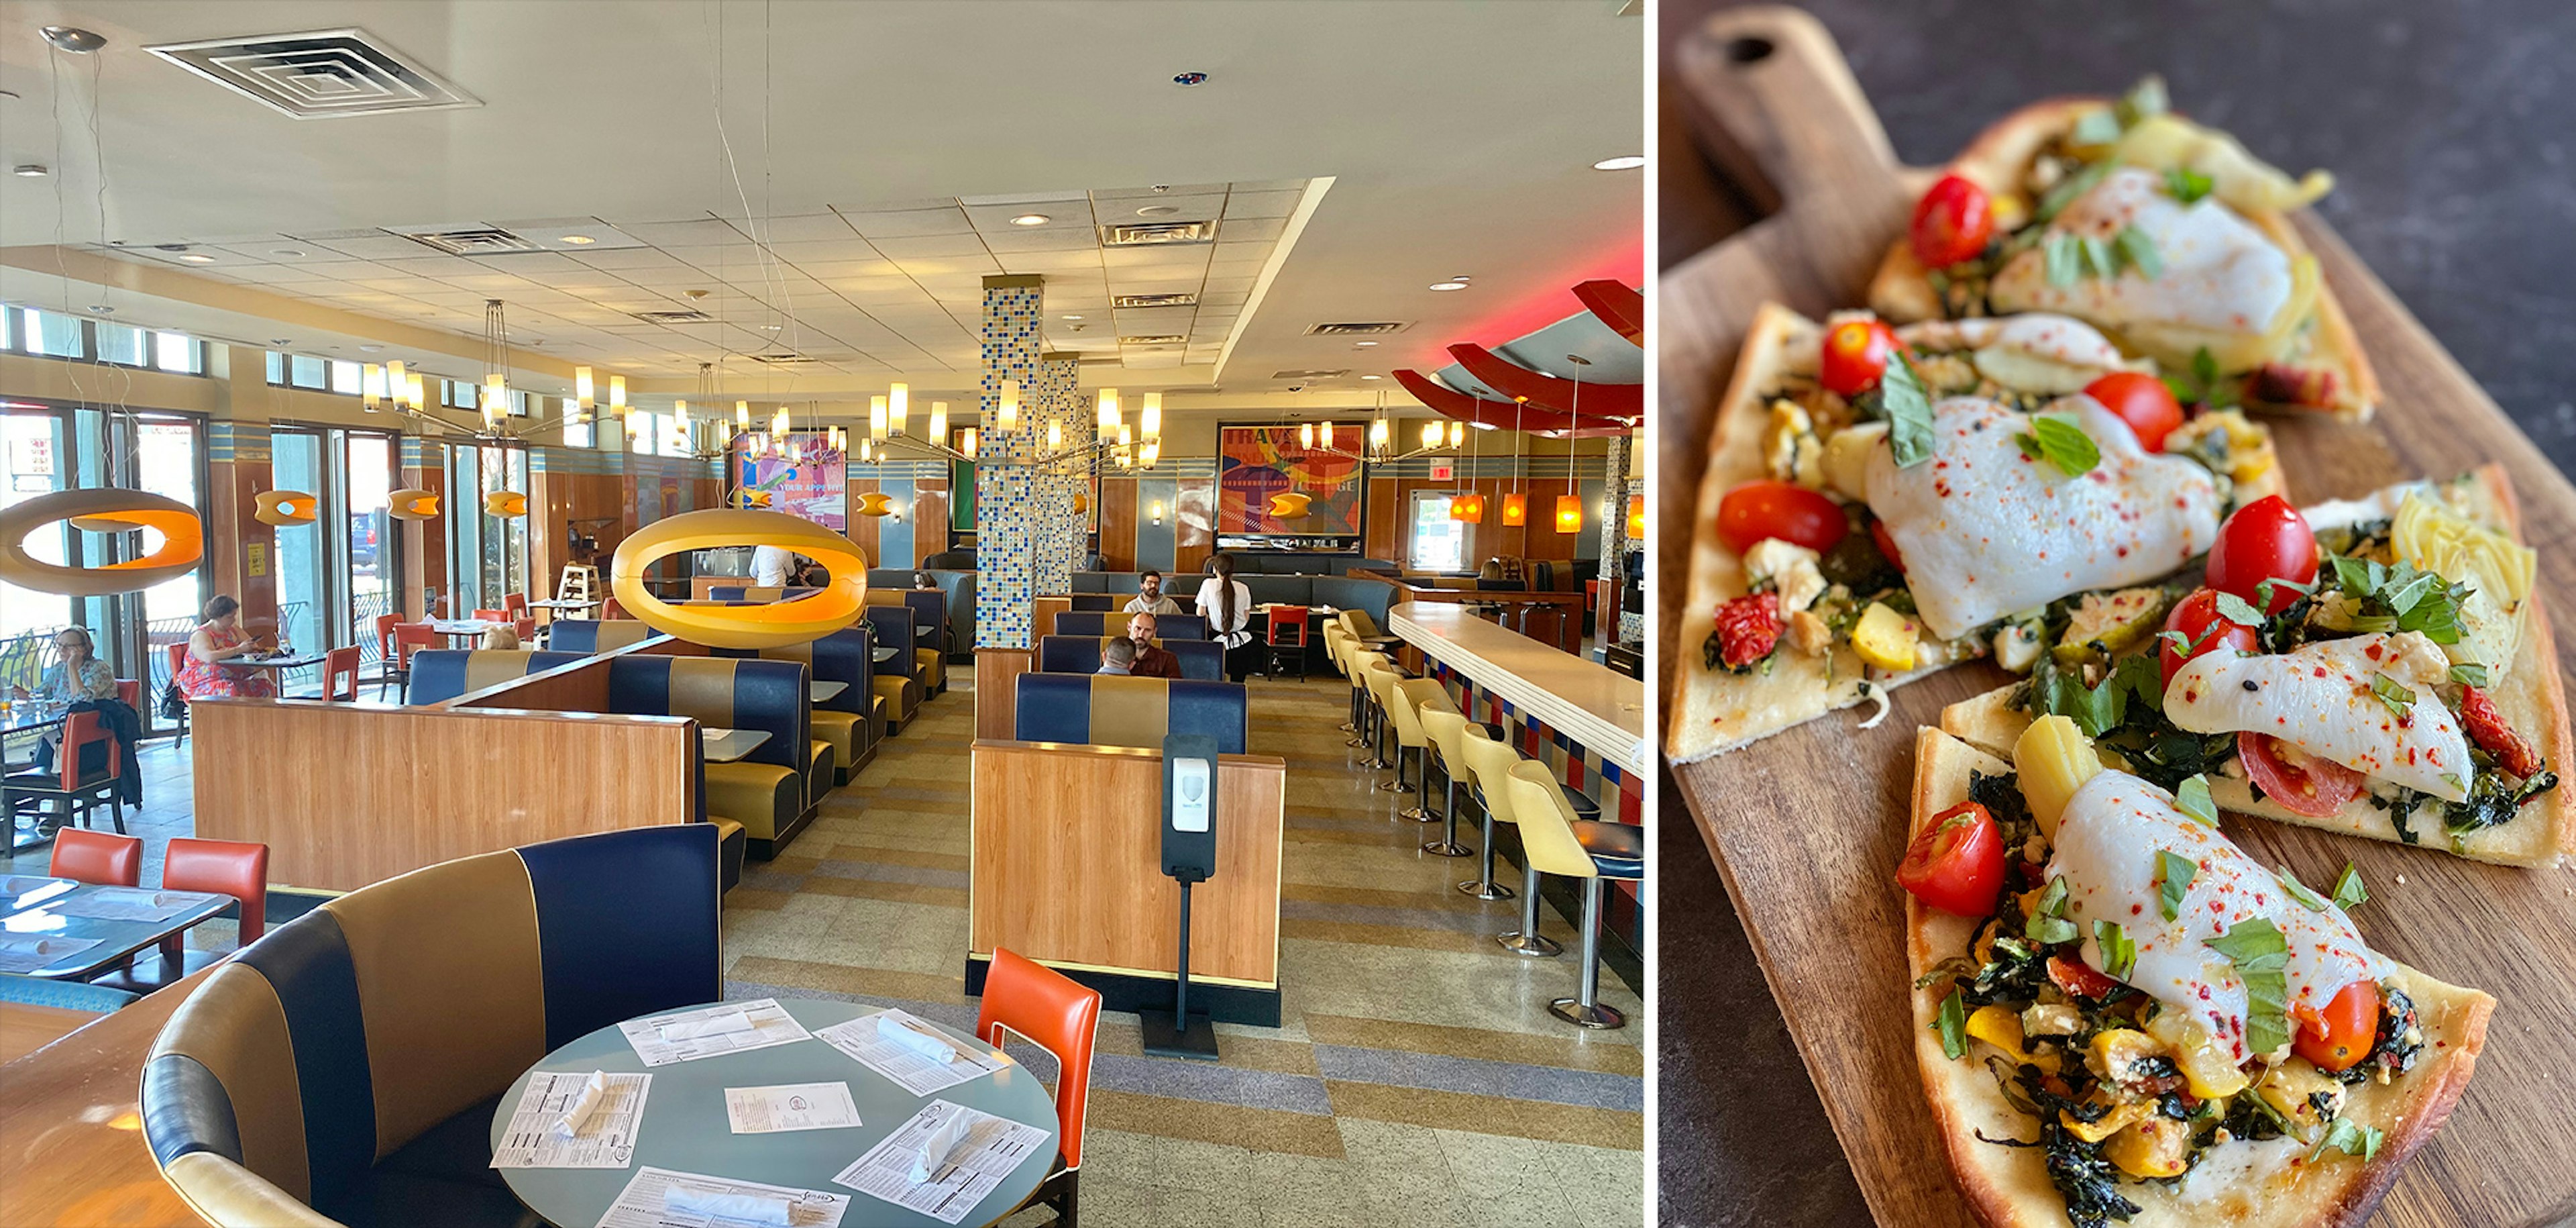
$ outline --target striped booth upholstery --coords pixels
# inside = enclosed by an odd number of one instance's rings
[[[1022,740],[1159,749],[1168,733],[1205,734],[1216,738],[1220,754],[1246,754],[1246,687],[1237,683],[1037,672],[1017,676],[1015,736]]]
[[[457,650],[435,649],[414,652],[405,703],[415,706],[439,703],[473,692],[584,659],[584,653],[552,650]]]
[[[225,1228],[352,1225],[537,1225],[490,1167],[487,1134],[498,1101],[518,1075],[555,1047],[628,1017],[717,1000],[721,995],[716,835],[707,825],[685,824],[595,834],[444,862],[331,900],[274,930],[219,967],[163,1026],[142,1074],[142,1133],[167,1182],[207,1221]]]
[[[944,596],[944,614],[946,628],[942,635],[942,649],[953,654],[966,652],[975,640],[976,606],[978,574],[970,570],[953,570],[925,567],[932,581]],[[866,575],[870,591],[909,591],[914,583],[914,570],[906,568],[871,568]]]
[[[1044,672],[1090,674],[1098,672],[1106,646],[1114,637],[1094,637],[1058,635],[1040,638],[1037,669]],[[1223,647],[1212,640],[1168,640],[1157,638],[1155,645],[1173,653],[1179,660],[1184,680],[1223,681]]]
[[[650,627],[639,620],[614,619],[610,620],[556,620],[550,624],[548,644],[551,650],[588,654],[611,651],[633,645],[655,636]]]
[[[905,649],[916,642],[916,613],[907,605],[870,603],[863,612],[878,646],[899,650],[897,656],[878,665],[873,682],[877,695],[885,699],[884,716],[890,733],[909,723],[921,704],[928,698],[928,690],[921,676],[922,663],[918,654]]]
[[[899,645],[890,640],[884,641],[888,647],[905,647],[916,660],[916,674],[926,697],[938,696],[946,690],[946,640],[948,632],[945,594],[937,591],[871,589],[866,592],[866,603],[873,608],[901,607],[912,611],[915,639],[908,645]]]
[[[731,819],[744,825],[750,854],[766,861],[784,848],[810,816],[817,786],[829,778],[831,748],[812,741],[808,668],[800,662],[688,656],[631,656],[612,659],[608,668],[609,712],[623,714],[685,716],[707,727],[756,730],[770,735],[742,761],[704,764],[704,797],[709,815]]]
[[[1121,612],[1101,612],[1075,610],[1057,615],[1053,634],[1061,636],[1105,636],[1123,633],[1132,615]],[[1193,614],[1157,616],[1157,632],[1161,639],[1210,640],[1206,618]]]
[[[813,703],[810,711],[811,737],[829,748],[831,772],[827,784],[844,784],[876,742],[877,732],[869,717],[874,698],[871,624],[862,622],[810,642],[758,650],[712,649],[714,656],[800,662],[808,665],[813,683],[840,682],[845,688],[829,700]]]
[[[806,597],[822,590],[812,587],[709,586],[707,601],[719,603],[748,603],[763,604]]]

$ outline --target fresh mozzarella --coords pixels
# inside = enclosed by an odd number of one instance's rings
[[[2063,414],[2097,445],[2102,457],[2092,471],[2070,478],[2050,462],[2026,457],[2015,438],[2028,430],[2028,418],[1992,401],[1971,397],[1950,398],[1934,405],[1934,443],[1930,460],[1898,469],[1889,443],[1878,442],[1869,456],[1866,477],[1867,501],[1896,542],[1921,619],[1939,639],[1956,639],[1998,618],[2080,591],[2125,587],[2164,576],[2211,546],[2220,522],[2220,498],[2212,474],[2190,459],[2146,453],[2128,426],[2087,395],[2053,401],[2043,412]]]
[[[2153,242],[2162,269],[2152,279],[2129,267],[2116,276],[2098,276],[2090,269],[2062,286],[2049,281],[2043,244],[2021,252],[1993,277],[1988,297],[2002,312],[2065,312],[2125,333],[2176,329],[2221,340],[2213,349],[2230,349],[2227,338],[2251,343],[2271,334],[2296,295],[2291,257],[2261,231],[2212,196],[2186,206],[2163,192],[2156,173],[2124,166],[2068,204],[2050,223],[2051,232],[2110,243],[2132,225]]]
[[[2071,317],[2044,312],[2010,316],[1924,321],[1900,327],[1896,335],[1907,347],[1920,351],[1969,350],[1978,372],[1999,384],[2018,391],[2051,394],[2074,393],[2105,373],[2128,369],[2135,365],[2095,328]]]
[[[2289,653],[2244,656],[2212,651],[2179,668],[2165,689],[2164,711],[2177,728],[2196,733],[2256,732],[2361,773],[2454,802],[2465,800],[2475,772],[2460,726],[2432,689],[2446,679],[2448,663],[2440,648],[2418,633],[2363,635],[2308,644]],[[2383,675],[2417,695],[2401,715],[2372,690],[2372,678]]]
[[[2248,988],[2231,961],[2207,942],[2250,920],[2269,920],[2287,940],[2285,1005],[2295,1018],[2302,1007],[2319,1013],[2347,984],[2384,977],[2387,964],[2362,942],[2348,917],[2331,903],[2314,910],[2292,898],[2277,875],[2253,860],[2216,830],[2180,812],[2167,792],[2126,772],[2105,770],[2084,783],[2068,801],[2054,838],[2048,874],[2067,879],[2067,915],[2083,937],[2082,958],[2090,967],[2109,975],[2092,923],[2115,922],[2135,947],[2135,961],[2122,981],[2197,1022],[2212,1042],[2241,1062],[2257,1055],[2247,1049]],[[2168,851],[2197,866],[2172,921],[2162,912],[2162,857]]]

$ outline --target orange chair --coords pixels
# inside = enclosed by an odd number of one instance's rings
[[[111,807],[118,833],[125,832],[121,787],[123,760],[121,744],[93,710],[71,713],[65,724],[61,744],[57,747],[58,771],[53,774],[27,772],[0,778],[0,813],[15,819],[22,809],[31,807],[43,816],[59,806],[62,812],[58,822],[65,830],[103,803]],[[95,746],[101,766],[84,772],[81,766]]]
[[[1301,606],[1273,606],[1268,610],[1266,642],[1268,650],[1270,672],[1279,672],[1283,659],[1294,659],[1297,674],[1300,679],[1306,678],[1306,660],[1309,633],[1308,608]]]
[[[504,601],[504,609],[512,619],[530,615],[527,596],[523,593],[506,593]]]
[[[178,837],[169,841],[161,886],[167,890],[205,892],[230,896],[239,903],[238,947],[246,947],[265,933],[265,883],[270,849],[264,844]],[[183,935],[172,935],[161,942],[158,956],[142,956],[120,975],[101,978],[94,983],[146,993],[171,983],[224,958],[224,953],[207,951],[187,952]]]
[[[1088,1084],[1102,995],[1048,968],[1004,949],[997,948],[986,977],[976,1033],[986,1043],[1002,1048],[1006,1030],[1044,1048],[1059,1061],[1059,1078],[1055,1094],[1060,1126],[1060,1153],[1057,1166],[1031,1197],[1030,1202],[1053,1207],[1063,1228],[1078,1228],[1078,1176],[1087,1107]]]
[[[183,640],[166,646],[165,650],[173,686],[186,667],[189,644]],[[189,709],[184,701],[180,705],[177,736],[173,743],[174,747],[184,741],[187,731]]]
[[[615,598],[611,597],[604,600],[601,617],[604,620],[622,620],[628,617],[619,602]]]
[[[143,854],[143,840],[133,836],[115,835],[78,828],[67,828],[58,834],[51,854],[48,871],[51,876],[100,885],[134,887],[138,885]]]
[[[325,655],[323,684],[321,698],[326,700],[355,702],[358,697],[359,676],[361,664],[361,651],[357,646],[329,650]]]
[[[503,609],[475,609],[472,616],[476,620],[498,623],[510,623],[512,618],[509,612]]]
[[[438,638],[429,622],[418,623],[396,623],[393,628],[395,669],[391,671],[385,681],[389,683],[400,683],[407,687],[411,656],[418,650],[434,648]]]
[[[395,681],[397,654],[394,628],[400,624],[400,614],[389,613],[377,617],[373,623],[379,649],[380,677],[380,699],[384,687]]]
[[[521,616],[516,619],[513,629],[523,646],[534,647],[537,630],[537,620],[532,616]]]

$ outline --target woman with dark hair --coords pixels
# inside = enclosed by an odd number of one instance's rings
[[[239,602],[232,597],[219,595],[206,603],[201,624],[191,634],[185,667],[174,680],[189,699],[208,697],[274,697],[276,688],[266,675],[223,667],[223,662],[258,651],[260,647],[238,626]]]
[[[1236,565],[1230,556],[1218,554],[1211,559],[1212,576],[1202,584],[1196,596],[1196,612],[1208,621],[1210,636],[1224,645],[1226,671],[1233,682],[1242,683],[1258,664],[1259,651],[1248,628],[1252,600],[1248,585],[1233,579]]]

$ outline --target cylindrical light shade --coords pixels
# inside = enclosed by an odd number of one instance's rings
[[[1120,420],[1118,392],[1113,388],[1103,388],[1098,395],[1098,406],[1096,418],[1098,437],[1105,441],[1113,435]]]
[[[945,447],[948,438],[948,404],[943,401],[933,401],[929,417],[926,438]]]
[[[1006,431],[1014,430],[1018,427],[1020,402],[1020,386],[1017,380],[1005,380],[1001,383],[997,398],[997,419],[999,427]]]
[[[1138,426],[1139,434],[1148,439],[1158,438],[1160,431],[1162,409],[1161,405],[1162,393],[1150,392],[1144,395]]]
[[[677,399],[674,404],[674,417],[685,429],[689,420],[689,405],[685,399]],[[738,420],[748,412],[738,408]]]
[[[1391,440],[1391,426],[1386,418],[1377,418],[1371,424],[1368,434],[1369,443],[1372,448],[1384,449]]]
[[[595,389],[593,368],[587,366],[577,366],[575,373],[575,399],[581,409],[588,411],[595,407]]]
[[[1454,449],[1462,446],[1464,438],[1466,424],[1462,421],[1452,419],[1448,425],[1448,446]]]
[[[425,376],[418,374],[408,375],[408,403],[414,411],[425,411],[426,397],[426,385]]]
[[[381,367],[375,363],[362,364],[361,387],[362,407],[369,412],[377,411],[387,391],[387,384]]]
[[[1052,420],[1047,423],[1046,446],[1050,452],[1060,449],[1062,445],[1061,421]]]
[[[1631,540],[1642,542],[1645,537],[1645,500],[1643,496],[1630,496],[1627,507],[1627,535]]]
[[[385,365],[387,390],[387,394],[390,399],[400,402],[406,399],[409,386],[405,363],[399,360],[392,360]]]
[[[608,390],[608,401],[611,412],[621,418],[626,414],[628,407],[625,378],[621,375],[613,375],[609,377]]]
[[[975,460],[979,439],[978,433],[975,429],[969,428],[961,433],[958,450],[970,461]]]
[[[884,395],[873,395],[870,402],[869,435],[871,440],[880,441],[886,438],[889,427],[889,398]]]
[[[1116,439],[1119,446],[1123,448],[1133,445],[1133,429],[1127,424],[1123,422],[1117,424]]]
[[[1574,534],[1582,529],[1582,507],[1580,498],[1572,495],[1557,496],[1555,507],[1555,528],[1559,534]]]
[[[1159,439],[1147,441],[1142,450],[1142,464],[1149,469],[1154,467],[1159,462],[1160,444]]]
[[[1322,446],[1327,449],[1331,449],[1334,445],[1334,437],[1335,427],[1332,422],[1326,421],[1320,427],[1319,438]]]
[[[908,424],[908,384],[898,382],[891,384],[888,396],[888,433],[894,436],[905,435]]]
[[[1502,495],[1500,523],[1505,526],[1521,526],[1526,524],[1527,514],[1527,498],[1524,493],[1515,492]]]
[[[791,427],[789,412],[783,404],[773,414],[771,424],[772,433],[779,438],[782,444],[786,443]]]
[[[1150,504],[1150,518],[1153,523],[1159,525],[1162,521],[1164,514],[1164,504],[1159,501],[1155,501]]]
[[[1301,424],[1299,432],[1300,448],[1311,450],[1315,445],[1315,425],[1311,422]]]
[[[1439,447],[1443,434],[1442,428],[1438,422],[1428,422],[1423,425],[1421,432],[1422,446],[1427,449]]]
[[[1484,510],[1484,501],[1481,495],[1473,492],[1453,497],[1450,503],[1450,517],[1455,521],[1472,524],[1482,524]]]

